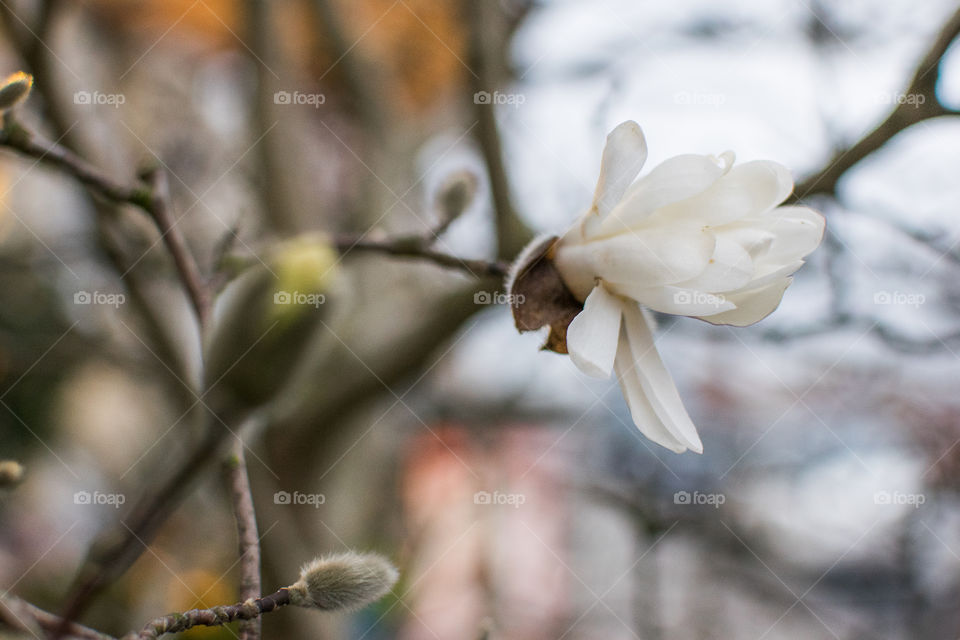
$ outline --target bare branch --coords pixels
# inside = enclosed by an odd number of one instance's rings
[[[227,478],[237,525],[240,560],[240,597],[245,601],[256,598],[261,592],[260,557],[260,543],[252,492],[245,459],[243,441],[238,438],[233,451],[225,463],[225,474]],[[240,640],[259,640],[261,633],[260,619],[256,617],[240,623]]]
[[[335,245],[342,254],[354,251],[375,252],[400,257],[419,259],[435,263],[440,266],[463,271],[475,277],[505,277],[509,268],[506,262],[462,258],[434,250],[424,244],[423,239],[419,237],[401,238],[381,240],[372,240],[354,236],[341,236],[335,239]]]
[[[143,174],[143,178],[150,187],[150,197],[147,212],[153,219],[172,258],[199,320],[201,329],[207,324],[211,305],[210,293],[198,266],[186,243],[185,238],[177,226],[177,221],[171,213],[169,188],[166,173],[154,167]]]
[[[178,633],[196,626],[220,626],[237,620],[248,621],[258,619],[260,615],[273,611],[281,607],[291,604],[290,594],[287,588],[283,588],[270,595],[227,606],[223,606],[206,609],[196,609],[180,613],[175,613],[160,617],[148,623],[139,633],[133,632],[124,636],[121,640],[153,640],[167,633]]]
[[[903,130],[924,120],[946,115],[957,115],[957,112],[943,105],[936,94],[936,86],[939,76],[939,65],[947,49],[960,33],[960,8],[946,23],[918,65],[911,81],[904,94],[908,96],[922,96],[923,101],[901,101],[885,120],[869,133],[851,146],[838,152],[819,172],[810,176],[796,186],[792,199],[796,201],[815,194],[835,194],[837,183],[848,170],[877,150]]]

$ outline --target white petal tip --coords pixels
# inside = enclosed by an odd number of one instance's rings
[[[582,360],[581,358],[575,356],[571,352],[571,360],[580,372],[590,377],[601,379],[609,379],[612,371],[605,370],[599,366],[589,361]]]
[[[636,121],[628,120],[621,123],[610,132],[607,137],[613,137],[611,136],[630,133],[638,135],[642,137],[642,130],[639,124]]]

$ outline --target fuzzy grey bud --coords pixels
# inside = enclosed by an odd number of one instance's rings
[[[377,554],[346,552],[317,558],[302,567],[300,579],[288,588],[292,605],[329,611],[346,611],[358,609],[381,598],[388,593],[398,579],[398,571],[387,559]]]

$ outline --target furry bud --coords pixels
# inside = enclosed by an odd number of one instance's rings
[[[398,579],[398,571],[387,559],[377,554],[346,552],[317,558],[302,567],[300,579],[288,589],[292,605],[329,611],[347,611],[359,609],[379,599],[388,593]]]

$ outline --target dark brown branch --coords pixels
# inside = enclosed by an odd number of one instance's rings
[[[260,543],[252,492],[245,459],[242,440],[238,438],[234,446],[234,450],[225,463],[225,473],[229,486],[237,526],[240,561],[240,596],[244,601],[256,598],[261,592],[260,557]],[[240,640],[259,640],[261,633],[261,627],[259,617],[242,622],[240,626]]]
[[[479,259],[466,259],[434,250],[425,245],[422,238],[418,237],[378,240],[372,240],[348,236],[342,236],[335,239],[335,245],[340,252],[345,254],[354,251],[375,252],[400,257],[424,260],[445,267],[463,271],[475,277],[505,277],[509,268],[507,263],[500,261],[491,261]]]
[[[62,170],[106,199],[116,202],[133,204],[145,208],[149,199],[149,192],[145,186],[139,185],[132,187],[118,182],[65,147],[58,144],[40,139],[17,122],[9,112],[5,114],[4,125],[0,133],[0,145]]]
[[[885,120],[864,137],[849,147],[838,152],[820,171],[804,180],[796,186],[792,200],[797,201],[814,194],[835,194],[837,183],[846,172],[862,160],[879,149],[900,132],[913,125],[928,119],[946,115],[957,115],[956,111],[948,108],[940,102],[936,92],[936,86],[939,75],[939,65],[947,49],[960,33],[960,9],[957,10],[939,32],[933,44],[919,63],[912,79],[903,95],[914,99],[901,101]]]
[[[219,626],[239,620],[244,621],[256,620],[261,615],[290,604],[290,595],[287,588],[283,588],[270,595],[227,606],[221,606],[208,609],[196,609],[181,613],[175,613],[160,617],[148,623],[139,633],[133,632],[124,636],[121,640],[153,640],[167,633],[178,633],[196,626]]]

